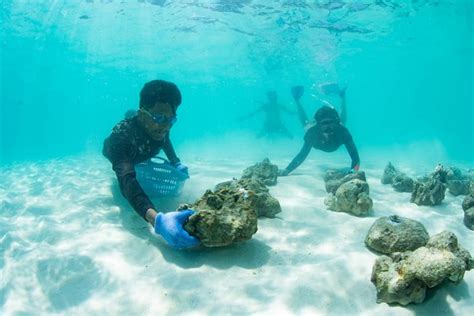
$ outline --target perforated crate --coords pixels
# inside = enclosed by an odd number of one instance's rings
[[[189,177],[189,175],[178,170],[165,159],[160,157],[156,157],[136,165],[135,168],[138,181],[147,195],[151,197],[171,197],[180,195],[185,182]]]

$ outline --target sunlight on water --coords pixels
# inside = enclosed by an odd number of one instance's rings
[[[136,0],[26,1],[4,0],[0,6],[1,45],[0,52],[0,315],[224,315],[232,314],[352,315],[468,315],[473,309],[474,274],[469,270],[459,284],[447,283],[428,294],[424,303],[405,307],[376,303],[376,289],[369,280],[376,256],[363,245],[368,230],[376,218],[395,214],[422,222],[431,236],[447,229],[457,235],[460,244],[474,255],[474,234],[463,225],[462,197],[448,193],[439,207],[418,206],[410,202],[411,193],[398,193],[380,182],[386,163],[391,162],[401,171],[414,178],[430,173],[438,163],[465,169],[474,168],[473,40],[473,0],[204,0]],[[282,210],[276,217],[259,219],[257,232],[249,242],[222,248],[203,248],[175,251],[136,213],[122,195],[110,163],[101,154],[104,140],[129,109],[137,110],[141,87],[153,78],[176,82],[183,96],[170,137],[181,161],[189,167],[190,175],[180,196],[154,199],[159,212],[173,211],[182,203],[192,203],[218,183],[240,177],[244,169],[267,157],[282,170],[302,148],[305,131],[301,128],[291,86],[302,85],[301,103],[309,118],[327,101],[340,111],[343,104],[340,93],[327,94],[321,86],[337,92],[347,88],[347,126],[358,149],[373,201],[373,211],[364,217],[328,211],[324,201],[327,196],[323,176],[327,169],[348,167],[351,161],[344,146],[332,154],[313,149],[303,164],[288,177],[280,177],[269,193],[279,200]],[[272,90],[283,110],[277,114],[286,133],[273,134],[266,131],[267,115],[261,107]]]

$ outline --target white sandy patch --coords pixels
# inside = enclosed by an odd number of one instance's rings
[[[386,162],[367,162],[366,172],[375,208],[370,216],[360,217],[328,211],[324,204],[325,193],[322,175],[327,166],[341,167],[346,162],[336,155],[330,164],[323,165],[312,157],[290,176],[279,179],[278,185],[271,188],[271,193],[279,199],[283,210],[275,219],[260,219],[258,231],[252,240],[240,245],[218,249],[201,249],[182,251],[170,249],[159,236],[151,234],[151,227],[135,214],[120,195],[109,163],[101,156],[76,157],[39,163],[25,163],[2,168],[0,195],[2,208],[0,220],[1,269],[0,314],[9,315],[18,313],[37,314],[158,315],[289,314],[312,315],[342,314],[388,315],[439,314],[468,315],[474,306],[471,293],[474,286],[474,273],[468,271],[460,285],[448,284],[430,294],[423,304],[404,307],[376,303],[375,288],[369,279],[376,255],[364,248],[364,239],[369,228],[377,217],[394,214],[415,219],[423,223],[431,235],[446,230],[454,231],[462,245],[474,255],[474,234],[463,225],[462,197],[447,196],[442,205],[435,207],[419,207],[409,202],[410,194],[394,192],[391,187],[380,185],[380,179]],[[187,161],[192,178],[186,183],[181,197],[155,202],[160,210],[172,210],[181,202],[192,202],[215,184],[239,176],[244,168],[257,162],[250,159],[206,159]],[[286,157],[272,161],[281,167],[289,163]]]

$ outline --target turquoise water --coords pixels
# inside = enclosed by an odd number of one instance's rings
[[[360,149],[369,148],[383,151],[387,147],[426,148],[440,159],[472,163],[474,159],[473,124],[472,1],[371,1],[217,1],[7,1],[1,4],[1,163],[54,158],[100,150],[102,141],[127,109],[137,107],[139,90],[145,82],[157,78],[174,81],[183,92],[183,102],[179,115],[180,124],[173,130],[173,139],[177,147],[186,142],[225,138],[228,133],[244,131],[256,134],[262,124],[257,118],[241,125],[235,118],[253,110],[258,100],[265,100],[265,91],[275,89],[282,103],[292,106],[288,87],[300,83],[307,89],[302,101],[309,114],[321,105],[321,96],[316,85],[328,81],[347,83],[349,127]],[[295,117],[284,117],[285,123],[295,136],[295,154],[302,134]]]
[[[376,303],[376,291],[369,279],[376,256],[363,245],[366,233],[377,217],[395,214],[422,222],[431,236],[447,230],[455,233],[461,245],[474,255],[474,234],[463,225],[463,197],[448,193],[440,206],[432,207],[410,204],[410,193],[399,193],[379,182],[386,164],[390,160],[402,171],[414,177],[430,172],[438,162],[465,168],[474,168],[473,33],[474,1],[420,0],[324,0],[314,1],[226,0],[153,0],[21,1],[3,0],[0,6],[1,40],[0,123],[0,315],[218,315],[241,314],[274,315],[346,315],[468,315],[473,307],[474,272],[468,271],[459,285],[448,282],[428,293],[424,303],[405,307]],[[192,203],[217,183],[240,177],[243,169],[267,157],[280,167],[285,167],[302,146],[303,131],[295,115],[282,113],[283,122],[295,137],[257,137],[264,123],[261,113],[241,123],[238,118],[254,111],[269,89],[277,92],[280,103],[294,110],[289,88],[297,84],[306,87],[302,103],[309,116],[326,100],[339,107],[339,99],[321,93],[320,83],[335,81],[347,86],[348,127],[358,148],[374,204],[372,212],[364,218],[327,210],[323,175],[327,168],[349,167],[350,160],[344,148],[329,154],[314,150],[291,176],[280,178],[270,192],[280,202],[283,211],[274,219],[258,219],[258,231],[247,243],[221,248],[200,248],[180,252],[169,247],[121,196],[110,164],[101,154],[102,142],[128,109],[138,108],[139,92],[145,82],[158,78],[176,82],[184,97],[171,137],[179,157],[189,168],[191,176],[179,197],[153,200],[159,211],[172,211],[181,203]]]

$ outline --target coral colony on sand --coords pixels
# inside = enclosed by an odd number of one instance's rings
[[[278,166],[271,164],[268,158],[263,160],[263,161],[245,169],[243,172],[241,179],[257,178],[262,181],[266,185],[271,186],[276,185],[277,181],[278,173]]]
[[[394,215],[389,217],[384,217],[377,219],[370,229],[365,240],[366,247],[374,251],[385,254],[377,259],[373,268],[371,280],[377,288],[377,302],[396,303],[403,305],[424,302],[426,289],[435,287],[447,280],[458,283],[463,279],[464,273],[473,267],[473,260],[469,252],[458,244],[457,238],[453,233],[445,231],[429,238],[427,231],[420,222]],[[442,203],[447,187],[453,196],[468,194],[463,202],[464,222],[468,228],[473,229],[474,205],[473,198],[474,178],[471,171],[464,175],[460,169],[455,167],[445,168],[441,165],[437,165],[434,172],[415,181],[403,173],[399,171],[389,162],[385,169],[381,180],[382,184],[391,184],[397,192],[411,192],[411,202],[420,205],[434,206]]]
[[[347,172],[339,170],[328,170],[324,176],[325,186],[326,192],[335,194],[337,190],[342,184],[354,179],[358,179],[362,181],[366,181],[366,177],[364,172],[362,171],[347,174]]]
[[[463,201],[462,206],[464,213],[464,222],[465,226],[472,230],[474,230],[474,185],[471,185],[471,193],[465,197]]]
[[[381,181],[382,184],[391,184],[397,192],[415,192],[412,196],[412,202],[421,205],[439,205],[444,198],[444,194],[447,188],[451,194],[455,196],[469,194],[471,185],[474,183],[474,174],[472,170],[463,173],[459,168],[455,167],[445,168],[441,165],[436,166],[435,171],[429,175],[420,178],[415,181],[410,177],[399,171],[389,162],[385,168]]]
[[[247,200],[244,193],[238,189],[229,187],[220,189],[215,192],[209,190],[197,201],[190,206],[197,212],[192,215],[184,226],[185,230],[190,234],[198,238],[204,246],[211,247],[226,246],[231,244],[245,241],[251,239],[252,235],[257,232],[257,213]]]
[[[377,296],[377,303],[394,303],[404,305],[424,302],[427,288],[434,288],[446,281],[458,283],[463,279],[465,271],[471,270],[474,264],[471,254],[459,244],[455,234],[445,231],[430,237],[422,223],[412,219],[393,215],[378,218],[370,228],[365,239],[367,248],[382,255],[377,258],[373,267],[371,279],[376,288]],[[282,210],[278,200],[271,196],[266,185],[276,185],[278,168],[266,158],[264,161],[245,169],[240,180],[235,179],[217,184],[213,191],[209,190],[199,199],[191,205],[183,205],[179,209],[192,208],[196,210],[184,227],[190,234],[199,238],[204,246],[211,247],[224,246],[249,240],[257,230],[257,217],[273,217]],[[385,169],[382,179],[382,184],[391,184],[397,192],[412,192],[411,201],[419,205],[438,205],[444,198],[445,190],[451,186],[456,186],[455,192],[466,192],[463,207],[465,214],[464,222],[468,228],[473,229],[474,207],[474,186],[470,177],[463,175],[459,169],[453,167],[446,169],[438,165],[433,173],[415,181],[389,163]],[[361,216],[367,215],[373,204],[369,194],[369,186],[364,172],[349,173],[345,170],[328,170],[324,176],[326,191],[330,194],[324,202],[330,210]],[[469,190],[458,190],[459,182],[467,181],[470,185]]]
[[[391,184],[394,189],[399,192],[413,192],[414,180],[403,173],[399,171],[389,162],[384,171],[381,181],[382,184]]]
[[[249,179],[233,180],[229,181],[218,184],[215,188],[216,191],[225,188],[231,188],[236,189],[243,193],[246,198],[250,204],[255,210],[257,213],[258,217],[262,217],[273,218],[276,214],[281,212],[281,207],[279,202],[277,199],[270,195],[269,190],[261,180],[257,178],[247,178]]]
[[[447,171],[440,165],[438,165],[433,173],[429,176],[427,176],[415,182],[411,198],[411,202],[420,205],[433,206],[441,204],[441,203],[445,197],[446,187],[446,177]]]
[[[398,252],[410,250],[414,250],[422,246],[425,246],[429,239],[429,235],[424,226],[420,223],[414,220],[394,215],[387,217],[382,217],[376,220],[369,230],[365,242],[366,246],[375,251],[385,254],[390,254],[394,252]]]
[[[466,195],[463,203],[464,217],[464,225],[474,231],[474,205],[472,201],[474,193],[474,170],[463,171],[456,167],[451,167],[445,168],[440,164],[436,166],[434,171],[430,174],[417,179],[416,181],[398,170],[389,162],[385,168],[381,181],[382,184],[391,184],[397,192],[411,192],[411,202],[420,205],[433,206],[441,204],[445,196],[446,188],[453,196]]]
[[[414,240],[420,243],[425,236],[418,224],[410,224],[396,231],[392,230],[393,234],[382,233],[377,235],[376,231],[389,223],[384,219],[383,225],[379,222],[373,225],[382,226],[372,229],[366,239],[366,243],[369,248],[376,250],[372,245],[391,244],[390,239],[399,246],[405,245],[409,246],[404,250],[397,247],[398,251],[389,253],[389,256],[383,255],[377,258],[373,267],[371,280],[377,291],[377,302],[396,303],[403,305],[414,303],[420,303],[424,301],[427,288],[434,288],[447,280],[451,282],[458,283],[463,279],[465,271],[469,271],[473,266],[474,262],[469,252],[458,244],[457,238],[452,232],[444,231],[431,237],[425,245],[419,247],[412,251],[408,250],[414,246],[406,242],[399,243],[399,238],[403,238],[410,234],[410,230],[414,230],[415,234],[420,234]],[[401,223],[394,222],[393,225],[399,225],[408,219],[401,219]],[[386,240],[378,240],[379,237]]]
[[[241,180],[236,179],[218,184],[213,191],[207,190],[203,196],[191,205],[182,205],[179,210],[191,208],[197,211],[192,215],[184,226],[186,231],[200,240],[202,245],[209,247],[215,247],[224,246],[249,240],[257,231],[257,217],[273,217],[282,210],[279,201],[270,195],[265,183],[275,185],[278,169],[276,165],[272,165],[266,158],[264,161],[244,170]]]
[[[372,200],[369,196],[369,187],[365,177],[365,172],[348,173],[340,170],[330,170],[325,173],[324,179],[326,184],[326,190],[330,195],[325,199],[325,203],[331,211],[344,212],[359,216],[367,215],[371,209],[373,204]]]

